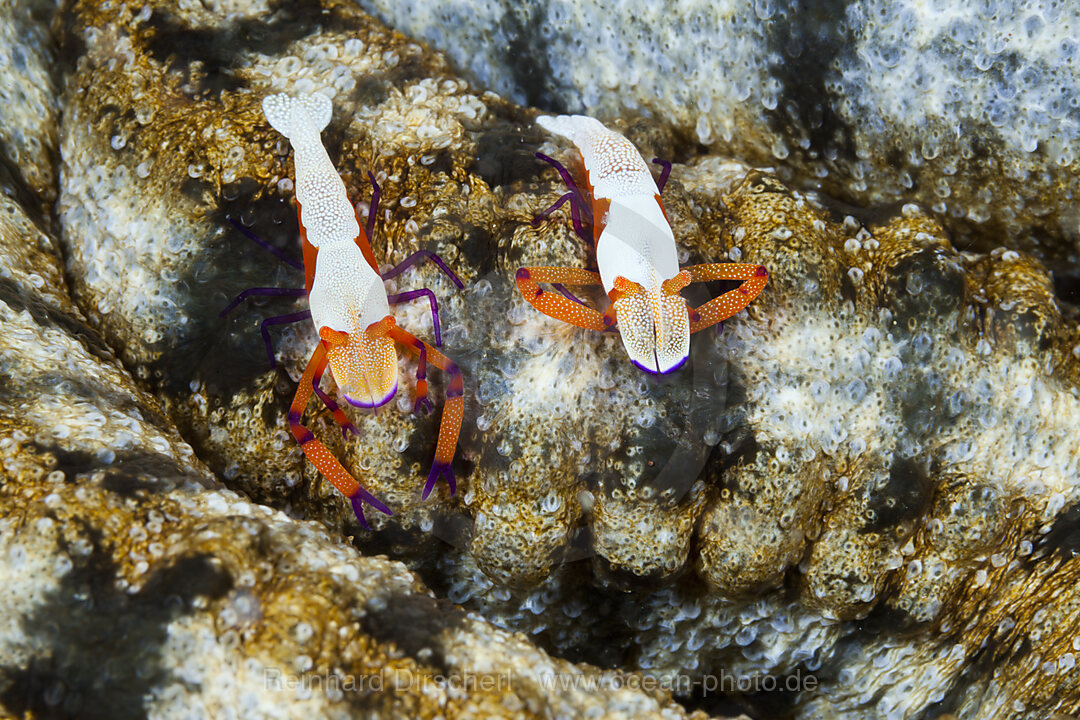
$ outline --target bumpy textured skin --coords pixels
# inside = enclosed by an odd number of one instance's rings
[[[558,716],[707,720],[704,712],[686,712],[664,690],[640,689],[640,677],[556,659],[520,637],[437,599],[402,563],[382,557],[365,557],[339,534],[259,504],[223,487],[176,430],[158,403],[122,365],[101,334],[72,301],[55,237],[42,233],[33,220],[36,202],[24,207],[14,199],[30,188],[0,180],[0,463],[0,716],[178,717],[192,713],[253,718],[353,718],[505,717],[524,720]],[[25,92],[49,67],[40,65],[23,74],[4,66],[4,85]]]
[[[335,443],[332,450],[398,512],[378,534],[356,538],[363,552],[409,559],[437,594],[572,659],[643,670],[658,678],[815,674],[819,686],[789,698],[792,717],[928,716],[1044,718],[1077,712],[1077,462],[1080,380],[1076,307],[1035,257],[1014,251],[975,252],[914,205],[846,218],[778,179],[718,155],[700,154],[656,121],[611,123],[644,151],[679,158],[664,198],[678,246],[690,261],[767,262],[771,283],[746,314],[694,339],[689,374],[677,383],[653,384],[627,363],[615,337],[553,325],[518,297],[511,278],[519,265],[585,267],[584,249],[565,223],[530,224],[564,189],[531,155],[538,149],[569,164],[576,156],[533,125],[527,111],[463,84],[438,56],[339,4],[318,20],[248,7],[243,17],[138,15],[143,4],[75,5],[59,35],[75,59],[63,112],[60,205],[66,271],[41,269],[42,242],[25,219],[3,241],[32,253],[4,263],[32,285],[68,276],[87,325],[21,292],[5,294],[4,373],[27,381],[2,384],[5,469],[19,478],[0,515],[23,538],[62,519],[69,549],[104,545],[76,587],[60,586],[59,604],[94,582],[110,558],[132,583],[139,560],[165,547],[168,560],[222,559],[238,579],[228,601],[121,636],[170,638],[194,625],[223,633],[222,647],[256,637],[289,667],[361,667],[371,640],[351,634],[368,591],[395,573],[327,540],[300,543],[312,528],[204,488],[155,501],[158,453],[111,464],[153,425],[148,446],[180,458],[182,479],[198,461],[171,448],[177,426],[219,480],[293,516],[320,520],[342,538],[354,530],[341,501],[306,466],[282,426],[294,382],[315,339],[307,325],[277,335],[281,373],[265,371],[256,315],[222,322],[216,315],[234,294],[278,271],[283,282],[304,282],[229,229],[220,212],[244,213],[260,236],[294,252],[287,149],[261,120],[261,97],[294,87],[337,92],[346,121],[326,141],[350,190],[379,153],[389,214],[375,243],[378,257],[402,257],[422,246],[440,253],[469,284],[459,298],[431,267],[409,272],[443,297],[444,343],[471,377],[458,497],[420,504],[415,478],[429,462],[435,419],[412,417],[408,402],[357,422],[365,442]],[[426,619],[438,610],[425,602],[371,666],[385,667],[434,661],[461,656]],[[82,358],[70,377],[68,329],[116,350],[148,400],[103,402],[120,380],[78,382],[110,361]],[[242,40],[253,22],[273,30],[295,56],[267,55],[267,44],[194,62],[167,51],[196,37]],[[51,484],[29,443],[54,438],[65,473],[102,476]],[[13,572],[23,583],[66,574],[48,543],[40,571]],[[297,609],[322,620],[308,644],[298,644]],[[154,586],[184,597],[188,573]],[[54,639],[58,612],[49,607],[39,633]],[[423,325],[425,308],[405,308],[401,324]],[[477,665],[499,666],[490,645],[477,648]],[[229,84],[199,78],[211,58]],[[671,467],[694,479],[687,489],[662,475]],[[321,438],[337,431],[327,415],[312,424]],[[239,613],[250,590],[264,615]],[[542,672],[549,666],[531,651],[522,664]],[[274,300],[266,314],[300,307]],[[102,415],[111,431],[95,439]],[[140,610],[161,605],[152,593]],[[679,693],[700,698],[700,684]]]
[[[0,657],[0,713],[8,717],[45,716],[59,708],[74,716],[180,716],[192,711],[257,718],[413,718],[497,716],[525,720],[559,715],[706,719],[704,712],[688,713],[663,692],[631,689],[626,674],[556,659],[515,635],[436,598],[404,564],[382,557],[368,557],[316,523],[302,523],[223,488],[166,418],[157,402],[128,374],[67,295],[59,257],[22,209],[5,194],[0,195],[0,264],[12,272],[0,295],[0,372],[0,460],[5,470],[0,489]],[[552,685],[550,678],[568,676],[587,690]],[[50,286],[38,288],[34,278],[48,278]]]
[[[989,252],[1007,236],[1010,248],[1034,251],[1062,261],[1079,257],[1076,205],[1080,199],[1080,129],[1071,100],[1080,94],[1080,62],[1076,34],[1080,13],[1075,4],[1036,0],[1020,8],[1000,0],[945,0],[929,11],[921,0],[863,0],[823,5],[818,2],[686,2],[658,12],[646,2],[624,5],[625,15],[614,17],[606,0],[549,0],[538,4],[505,0],[445,0],[433,6],[421,0],[366,0],[365,6],[387,22],[443,51],[487,88],[548,111],[583,113],[603,119],[642,114],[661,119],[711,150],[770,166],[796,185],[820,188],[846,201],[870,206],[915,200],[936,210],[965,246]]]
[[[52,10],[47,4],[31,0],[27,2],[5,2],[0,9],[0,67],[9,69],[8,76],[19,75],[19,81],[0,84],[0,158],[3,162],[2,175],[10,190],[16,193],[38,223],[49,228],[52,220],[50,209],[56,198],[57,179],[55,175],[58,145],[57,121],[59,114],[57,76],[51,72],[57,57],[55,43],[47,25],[40,20]]]

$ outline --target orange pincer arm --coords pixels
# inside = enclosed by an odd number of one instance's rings
[[[393,515],[389,508],[359,484],[324,445],[316,439],[311,431],[301,424],[302,416],[315,387],[325,371],[327,363],[326,347],[320,340],[307,365],[290,409],[288,418],[291,432],[300,444],[305,455],[325,478],[340,492],[349,498],[357,518],[365,528],[369,527],[363,513],[362,506],[365,502],[386,515]]]
[[[570,299],[559,293],[543,290],[538,283],[577,285],[600,285],[600,274],[582,269],[558,267],[521,267],[516,274],[516,284],[523,297],[538,310],[548,316],[578,327],[602,332],[611,328],[610,318],[606,319],[603,313]]]
[[[690,266],[683,269],[690,273],[691,282],[700,282],[714,280],[739,280],[743,281],[739,287],[711,300],[697,308],[689,308],[691,334],[712,326],[730,317],[745,308],[761,291],[766,285],[769,275],[767,269],[762,265],[731,263],[716,263]]]

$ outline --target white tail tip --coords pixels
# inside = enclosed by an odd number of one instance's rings
[[[329,124],[332,114],[332,102],[326,95],[315,93],[305,97],[294,97],[284,93],[266,96],[261,103],[265,117],[273,128],[290,139],[304,126],[313,126],[316,132],[320,132]]]
[[[591,117],[580,115],[561,115],[559,116],[539,116],[536,120],[537,124],[552,133],[565,137],[580,146],[588,135],[600,133],[610,132],[602,123]]]

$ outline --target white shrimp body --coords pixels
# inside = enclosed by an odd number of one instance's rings
[[[320,132],[330,122],[332,103],[325,95],[315,93],[301,98],[278,93],[264,98],[262,105],[265,116],[273,128],[289,139],[294,151],[295,191],[306,241],[318,250],[314,276],[308,297],[312,320],[317,332],[325,328],[349,335],[351,347],[330,354],[330,369],[351,404],[365,406],[379,405],[389,400],[397,386],[396,352],[391,340],[373,341],[363,331],[391,314],[383,280],[365,258],[356,241],[361,232],[354,208],[348,199],[345,187],[322,144]]]
[[[666,291],[662,285],[680,273],[674,236],[660,202],[658,187],[639,152],[629,140],[589,116],[539,116],[536,122],[549,131],[571,140],[580,150],[592,192],[595,221],[603,228],[596,244],[597,265],[604,290],[610,294],[615,290],[619,296],[614,302],[623,343],[633,362],[642,369],[654,373],[670,372],[683,364],[688,356],[690,331],[686,302],[679,293]],[[618,289],[616,281],[620,277],[638,287],[622,285]],[[630,287],[633,292],[617,292]]]

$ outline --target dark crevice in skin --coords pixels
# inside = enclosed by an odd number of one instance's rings
[[[1049,532],[1039,538],[1035,546],[1035,555],[1058,555],[1065,559],[1070,559],[1080,555],[1080,505],[1076,505],[1058,514],[1053,523]]]
[[[51,219],[47,214],[51,209],[50,204],[46,203],[31,190],[29,185],[26,181],[21,168],[10,161],[1,140],[0,143],[0,191],[12,197],[29,218],[38,228],[49,227]],[[53,178],[59,178],[59,174],[55,173]],[[53,171],[57,169],[54,164]]]
[[[410,54],[403,57],[397,64],[383,72],[380,77],[388,88],[394,88],[403,89],[416,82],[433,77],[434,70],[422,55]]]
[[[79,16],[72,10],[77,0],[63,0],[61,7],[56,10],[52,19],[53,36],[56,40],[57,46],[58,65],[57,72],[61,77],[72,75],[76,69],[78,60],[85,55],[86,45],[82,38]]]
[[[1075,317],[1080,311],[1080,276],[1074,267],[1053,272],[1052,280],[1056,297],[1063,306],[1063,315],[1067,316],[1071,314]]]
[[[1002,665],[1004,655],[999,636],[989,635],[983,645],[967,656],[964,671],[958,679],[946,688],[944,697],[937,703],[928,704],[918,716],[918,720],[936,720],[952,717],[962,709],[971,696],[974,689],[981,687],[985,688],[986,683],[1002,668],[1010,665]],[[1026,708],[1029,712],[1035,708]],[[949,640],[942,639],[943,644]]]
[[[61,538],[59,547],[74,565],[60,580],[57,589],[43,592],[30,614],[17,620],[27,637],[52,639],[42,648],[34,647],[28,663],[10,666],[7,658],[0,660],[0,706],[17,716],[44,718],[144,718],[148,716],[144,703],[163,682],[175,682],[164,665],[161,650],[168,638],[168,624],[192,611],[195,598],[219,599],[232,588],[232,577],[208,554],[183,557],[153,572],[141,590],[132,594],[114,585],[121,572],[114,563],[99,531],[86,525],[74,531],[90,542],[91,553],[72,552]]]
[[[511,4],[501,18],[499,23],[504,34],[509,39],[505,47],[506,51],[503,60],[513,77],[515,88],[523,100],[522,105],[541,107],[555,114],[563,114],[568,110],[561,95],[553,91],[551,83],[554,73],[547,55],[547,45],[539,33],[533,29],[545,21],[546,9],[542,4],[520,4]]]
[[[222,190],[223,197],[217,199],[218,207],[207,214],[207,228],[222,228],[220,235],[208,229],[205,253],[186,266],[176,280],[191,289],[187,311],[192,320],[187,329],[185,340],[167,349],[157,361],[149,364],[149,386],[177,397],[186,397],[191,391],[191,381],[199,381],[214,397],[230,397],[253,386],[256,379],[271,370],[259,326],[262,319],[298,311],[306,307],[306,301],[288,297],[256,297],[243,302],[222,318],[220,314],[234,298],[246,289],[257,287],[303,287],[303,274],[247,238],[228,221],[231,216],[261,239],[299,261],[300,252],[295,209],[280,197],[268,194],[257,195],[259,188],[250,178],[244,178]],[[269,333],[276,346],[285,331],[284,325],[270,327]]]
[[[86,451],[66,451],[58,448],[41,445],[34,445],[39,454],[50,453],[56,457],[57,463],[54,470],[62,471],[69,480],[80,474],[86,473],[98,468],[103,464],[94,454]]]
[[[179,189],[180,194],[188,199],[193,203],[199,205],[205,205],[208,199],[213,199],[214,185],[210,182],[201,178],[188,177],[181,181]]]
[[[361,107],[374,107],[380,105],[387,99],[391,86],[383,75],[365,75],[356,79],[356,85],[348,95],[345,105]]]
[[[818,684],[823,678],[822,673],[809,671],[801,665],[794,671],[785,675],[767,675],[779,688],[770,691],[738,693],[738,683],[741,679],[744,688],[751,689],[752,677],[719,670],[704,676],[718,686],[723,682],[723,688],[706,688],[703,680],[692,686],[690,696],[675,694],[672,698],[689,712],[701,711],[712,717],[746,717],[752,720],[787,720],[797,717],[796,704],[801,696],[799,692],[791,692],[784,689],[787,683],[797,686],[800,679],[805,679],[812,676]]]
[[[873,501],[874,519],[860,529],[860,533],[874,533],[886,531],[904,522],[914,520],[925,515],[931,500],[935,484],[925,462],[904,458],[895,458],[890,467],[887,484],[876,492]]]
[[[161,491],[162,484],[155,478],[186,478],[206,485],[205,477],[186,465],[166,455],[138,451],[120,452],[110,461],[103,460],[94,453],[78,450],[70,451],[54,446],[35,444],[33,446],[38,454],[52,454],[57,461],[53,469],[63,471],[68,481],[73,481],[77,476],[93,472],[101,472],[103,476],[101,482],[106,489],[124,497],[135,497],[139,490],[154,492]]]
[[[668,574],[662,568],[644,575],[640,575],[627,568],[613,565],[608,558],[596,553],[592,558],[595,576],[608,587],[625,592],[644,592],[675,584],[687,571],[686,565],[675,573]]]
[[[431,175],[436,175],[443,174],[449,177],[453,176],[454,167],[455,167],[453,154],[446,150],[439,150],[431,154],[433,158],[430,164],[424,166]]]
[[[271,369],[258,326],[262,319],[301,310],[293,297],[254,298],[242,303],[223,318],[219,316],[233,298],[249,287],[303,287],[303,274],[244,236],[227,219],[232,217],[267,242],[299,260],[300,254],[295,212],[283,199],[267,193],[248,177],[222,188],[222,197],[212,197],[210,188],[199,181],[190,190],[196,203],[211,206],[206,215],[205,252],[180,270],[176,283],[190,290],[185,310],[191,319],[182,338],[163,350],[159,359],[146,364],[149,374],[143,384],[181,398],[189,395],[193,379],[205,386],[211,395],[229,397],[253,385],[254,380]],[[284,329],[281,325],[269,328],[276,345]]]
[[[482,178],[492,189],[517,182],[535,182],[549,166],[537,159],[534,153],[546,137],[539,127],[526,121],[509,121],[481,131],[476,135],[474,159],[468,171]]]
[[[859,635],[865,637],[900,637],[910,632],[913,636],[921,631],[923,624],[912,618],[910,614],[903,610],[884,603],[876,603],[865,617],[855,622]]]
[[[183,71],[186,85],[194,81],[196,89],[191,95],[204,99],[220,97],[222,93],[238,90],[247,84],[233,71],[243,55],[252,52],[275,56],[288,44],[325,30],[350,30],[354,24],[337,11],[326,11],[314,0],[280,0],[266,17],[238,21],[221,28],[191,28],[181,25],[172,14],[156,8],[146,23],[147,32],[146,49],[153,59],[175,71]]]
[[[862,227],[868,228],[886,225],[893,219],[901,215],[903,206],[912,202],[907,200],[875,205],[859,206],[844,202],[825,193],[810,189],[805,192],[828,213],[828,221],[840,226],[849,215],[859,222]],[[924,212],[928,215],[934,215],[923,208]]]
[[[582,644],[572,644],[565,632],[574,630],[556,625],[530,636],[530,642],[554,657],[573,663],[586,663],[602,669],[616,669],[635,665],[628,656],[635,651],[630,644],[628,628],[636,627],[641,604],[632,598],[647,597],[648,593],[628,593],[619,589],[597,585],[591,553],[575,552],[586,549],[590,542],[584,541],[581,547],[567,551],[576,555],[576,559],[567,561],[556,560],[561,581],[564,587],[574,588],[574,599],[588,606],[590,617],[595,619],[582,639]],[[444,599],[451,590],[446,573],[439,568],[432,555],[417,555],[417,560],[409,566],[433,593]],[[465,601],[465,609],[479,612],[500,626],[498,618],[504,607],[512,614],[519,609],[527,594],[539,591],[537,587],[510,589],[509,599],[502,603],[495,602],[485,609],[476,608],[473,601]],[[462,551],[449,548],[446,552],[457,553]]]
[[[893,312],[893,326],[889,329],[904,337],[912,334],[912,319],[917,330],[924,330],[936,336],[943,334],[947,336],[955,330],[955,314],[959,313],[965,297],[965,274],[952,253],[935,247],[921,250],[903,258],[892,267],[889,274],[890,279],[883,289],[881,304]],[[910,291],[909,287],[919,287],[917,294]],[[934,330],[935,323],[939,325],[938,331]]]
[[[840,280],[840,296],[843,302],[848,302],[855,303],[857,299],[857,291],[854,282],[849,273],[842,273]]]
[[[464,224],[462,228],[464,235],[459,244],[459,248],[465,257],[465,266],[475,268],[476,277],[485,277],[495,271],[498,257],[496,250],[496,239],[501,233],[492,231],[482,226],[475,224]]]
[[[785,22],[771,22],[767,26],[771,31],[766,41],[777,62],[771,66],[771,75],[781,83],[780,101],[774,110],[766,111],[771,129],[781,137],[796,138],[807,136],[811,145],[806,151],[796,146],[791,152],[823,158],[827,149],[835,150],[839,162],[856,160],[853,131],[841,119],[833,104],[836,99],[826,88],[826,82],[833,70],[832,65],[838,57],[850,57],[854,53],[852,29],[847,26],[847,0],[825,0],[821,2],[799,0],[788,6]]]
[[[420,663],[434,668],[444,675],[449,675],[451,670],[446,661],[439,640],[439,636],[464,628],[467,616],[463,610],[444,599],[434,599],[426,595],[407,593],[395,593],[387,596],[381,596],[368,602],[362,624],[364,631],[380,643],[391,643],[403,652]]]
[[[383,103],[395,88],[401,89],[423,79],[432,77],[433,70],[430,64],[426,64],[423,56],[407,55],[391,68],[383,71],[376,71],[358,78],[356,85],[349,93],[345,106],[374,107]],[[351,118],[334,118],[347,128],[352,122]],[[328,147],[332,144],[327,142]]]
[[[0,278],[0,301],[6,304],[14,310],[28,312],[37,324],[42,327],[57,328],[80,341],[88,352],[100,360],[111,363],[114,359],[113,353],[98,331],[73,314],[60,310],[47,304],[36,294],[25,290],[13,280],[9,278]]]

